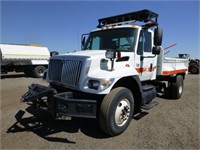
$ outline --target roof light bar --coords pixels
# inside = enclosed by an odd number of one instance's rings
[[[138,11],[124,14],[114,16],[103,18],[98,20],[99,23],[97,27],[100,28],[107,25],[112,24],[121,23],[131,21],[137,22],[135,21],[146,22],[150,22],[158,24],[157,23],[158,14],[155,13],[149,10],[145,9],[145,10]]]

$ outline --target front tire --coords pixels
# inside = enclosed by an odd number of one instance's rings
[[[119,87],[114,89],[111,92],[105,96],[103,100],[100,108],[99,119],[99,123],[102,130],[106,133],[112,136],[115,136],[120,134],[124,132],[127,128],[131,121],[134,109],[134,99],[132,93],[129,89],[121,87]]]

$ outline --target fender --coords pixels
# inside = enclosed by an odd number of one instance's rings
[[[118,66],[116,65],[115,69],[112,71],[103,70],[97,69],[92,72],[90,72],[85,80],[86,81],[82,84],[81,91],[83,91],[88,93],[99,94],[108,94],[113,88],[118,81],[124,78],[126,78],[130,77],[134,78],[137,83],[141,91],[141,85],[140,80],[138,74],[138,73],[135,68],[129,66],[125,66],[125,63],[124,66],[126,67],[122,67],[122,63],[119,67],[119,64]],[[102,90],[96,90],[85,88],[84,87],[90,79],[91,80],[97,80],[101,81],[106,79],[110,80],[111,78],[112,82],[106,89]]]

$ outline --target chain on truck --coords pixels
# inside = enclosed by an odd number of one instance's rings
[[[57,55],[50,58],[48,70],[44,75],[44,79],[50,83],[48,87],[36,84],[29,85],[29,90],[22,97],[22,101],[32,105],[39,109],[45,110],[51,113],[53,117],[57,118],[63,116],[93,118],[98,119],[100,127],[103,131],[111,136],[115,136],[120,134],[126,130],[130,123],[134,115],[140,113],[142,109],[149,109],[157,104],[154,99],[158,93],[168,93],[169,98],[175,99],[179,99],[183,92],[183,82],[187,73],[188,63],[188,59],[174,58],[164,57],[161,45],[162,41],[162,29],[158,27],[158,14],[148,10],[142,10],[120,15],[99,19],[97,29],[91,31],[87,39],[82,36],[82,51],[71,53],[64,55]],[[141,22],[142,25],[137,25],[136,22]]]

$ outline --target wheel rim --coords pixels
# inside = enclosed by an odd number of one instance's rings
[[[122,99],[118,104],[116,108],[115,115],[115,122],[117,125],[118,126],[123,126],[128,120],[130,116],[130,101],[129,103],[128,99]]]
[[[41,76],[43,76],[44,72],[43,69],[39,69],[38,71],[38,75]]]
[[[179,95],[181,95],[183,90],[183,88],[182,83],[179,87]]]

